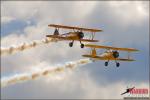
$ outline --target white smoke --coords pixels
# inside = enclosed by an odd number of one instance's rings
[[[67,63],[61,66],[56,66],[56,67],[52,69],[52,67],[46,66],[42,66],[38,65],[33,71],[26,73],[16,74],[12,76],[8,77],[2,77],[1,82],[1,86],[4,87],[14,84],[30,80],[33,80],[41,77],[42,76],[52,75],[55,74],[59,73],[64,72],[69,69],[71,69],[72,70],[80,65],[83,65],[91,62],[90,61],[89,59],[82,59],[75,61],[71,62],[67,62]]]
[[[33,41],[30,43],[24,43],[21,45],[11,46],[7,48],[3,47],[1,47],[1,55],[6,55],[15,53],[19,51],[23,51],[27,49],[33,48],[39,45],[51,43],[49,42],[56,42],[59,40],[48,38],[45,39]]]

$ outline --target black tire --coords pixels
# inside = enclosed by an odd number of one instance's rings
[[[71,48],[73,46],[73,42],[70,42],[69,45]]]
[[[105,66],[108,66],[108,62],[105,62]]]
[[[81,44],[81,48],[84,48],[84,44]]]
[[[119,67],[120,65],[120,63],[116,63],[116,67]]]

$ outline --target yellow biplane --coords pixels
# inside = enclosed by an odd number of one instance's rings
[[[97,60],[106,60],[105,65],[106,66],[108,66],[108,62],[111,60],[114,60],[116,63],[116,67],[119,67],[120,65],[120,63],[116,61],[136,61],[133,59],[131,59],[129,53],[132,52],[139,51],[137,49],[131,48],[121,48],[115,47],[105,46],[97,45],[89,44],[85,44],[85,47],[89,47],[92,48],[91,53],[92,54],[87,55],[89,54],[83,55],[81,56],[85,57],[92,58],[90,59],[94,61]],[[119,51],[127,51],[128,53],[128,57],[126,58],[120,58],[119,55]],[[103,53],[99,55],[97,55],[96,51],[97,47],[99,49],[105,49],[107,50]]]
[[[98,40],[94,40],[95,32],[100,32],[103,30],[95,29],[86,28],[76,27],[69,26],[59,25],[51,24],[47,26],[52,27],[56,28],[55,29],[54,34],[52,35],[46,35],[46,37],[50,38],[59,39],[57,40],[62,40],[73,41],[69,43],[69,46],[72,47],[75,40],[78,41],[80,41],[81,47],[82,48],[84,48],[84,44],[82,43],[81,42],[81,41],[86,42],[98,42]],[[74,31],[66,33],[62,34],[59,34],[59,30],[60,28],[65,29],[71,29]],[[91,32],[91,39],[86,39],[85,40],[84,35],[83,31],[86,32]]]

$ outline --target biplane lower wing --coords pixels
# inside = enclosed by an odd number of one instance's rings
[[[110,58],[97,56],[87,55],[81,55],[84,57],[93,58],[99,60],[111,60],[124,61],[136,61],[134,59],[130,59],[122,58]]]
[[[66,35],[66,37],[58,35],[46,35],[46,37],[58,39],[63,40],[68,40],[66,41],[72,40],[76,40],[86,42],[98,42],[98,40],[94,40],[86,39],[80,39],[73,37],[67,37]]]
[[[84,39],[80,39],[81,41],[86,42],[98,42],[100,40],[96,40]]]
[[[139,51],[139,50],[132,48],[121,48],[115,47],[105,46],[99,45],[89,44],[84,45],[87,47],[94,48],[107,49],[117,50],[122,51],[132,52]]]

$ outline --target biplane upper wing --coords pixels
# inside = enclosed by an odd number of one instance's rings
[[[101,32],[103,30],[97,29],[93,29],[87,28],[75,27],[62,25],[51,24],[47,25],[50,27],[60,28],[69,29],[75,29],[84,31],[93,32]]]
[[[80,40],[76,38],[72,37],[67,37],[66,35],[66,37],[58,35],[46,35],[46,37],[48,37],[62,40],[76,40],[86,42],[98,42],[98,40],[94,40],[86,39],[80,39]]]
[[[108,49],[117,50],[121,51],[125,51],[132,52],[139,51],[139,50],[132,48],[123,48],[113,47],[107,46],[97,45],[89,44],[85,44],[86,47],[95,48]]]
[[[122,58],[109,58],[105,57],[95,56],[94,57],[91,55],[81,55],[84,57],[93,58],[99,60],[112,60],[125,61],[136,61],[134,59]]]

